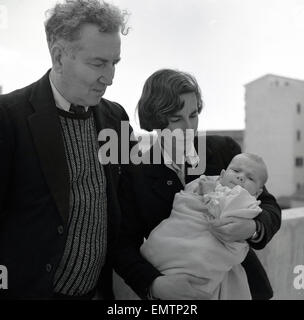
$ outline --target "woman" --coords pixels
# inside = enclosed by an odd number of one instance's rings
[[[191,153],[191,157],[186,153],[184,157],[184,163],[177,163],[175,153],[182,147],[174,142],[172,152],[166,148],[166,139],[158,139],[151,149],[144,154],[142,158],[150,160],[150,164],[143,164],[130,166],[128,188],[121,188],[121,206],[123,213],[123,220],[120,240],[117,251],[116,260],[116,270],[131,288],[142,298],[153,297],[159,299],[209,299],[208,295],[192,286],[193,283],[203,283],[203,280],[186,275],[163,275],[141,256],[139,249],[144,240],[159,223],[170,215],[175,194],[184,188],[185,184],[197,178],[200,174],[211,175],[219,175],[222,169],[226,169],[232,158],[241,151],[237,143],[228,137],[208,136],[206,140],[206,148],[204,156]],[[138,106],[138,111],[141,128],[150,131],[157,129],[173,131],[180,128],[184,133],[189,128],[196,133],[198,125],[198,116],[202,109],[202,101],[199,87],[195,79],[189,74],[174,70],[164,69],[156,72],[147,79]],[[236,241],[247,240],[251,247],[255,249],[263,249],[280,227],[281,221],[281,211],[273,196],[264,188],[263,192],[260,196],[262,212],[253,220],[234,219],[215,221],[211,226],[212,233],[226,241]],[[246,273],[253,299],[268,299],[272,297],[272,290],[265,271],[251,248],[243,264]],[[187,170],[189,166],[197,164],[198,160],[206,160],[206,170],[195,175],[189,175]],[[153,155],[158,152],[162,154],[161,163],[153,163]],[[196,137],[193,142],[195,149],[198,150],[199,139]],[[187,150],[191,150],[191,141],[185,139],[188,146]],[[173,162],[169,164],[170,157]]]

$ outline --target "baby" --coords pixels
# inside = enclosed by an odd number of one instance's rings
[[[240,188],[241,187],[246,190],[249,194],[256,198],[262,193],[265,184],[268,178],[267,168],[262,158],[254,154],[246,153],[242,153],[233,158],[226,170],[222,170],[220,176],[210,176],[208,177],[204,175],[185,186],[185,192],[194,193],[204,196],[202,200],[210,212],[211,217],[218,218],[223,215],[222,211],[223,203],[227,206],[228,196],[231,194],[237,192],[243,194],[244,198],[246,193]],[[241,186],[236,188],[236,186]]]
[[[236,217],[246,219],[253,219],[262,211],[259,207],[260,202],[255,199],[261,194],[264,185],[267,180],[267,169],[261,157],[252,154],[244,153],[234,157],[226,170],[222,170],[220,176],[212,177],[202,176],[185,186],[185,190],[176,194],[171,214],[169,218],[162,221],[151,233],[141,248],[142,255],[164,274],[184,273],[209,280],[200,289],[211,294],[212,299],[251,299],[249,287],[246,274],[241,264],[248,252],[249,246],[246,241],[224,242],[216,238],[209,230],[209,220],[215,218],[219,219],[223,217]]]
[[[190,183],[186,186],[186,190],[197,192],[200,194],[205,194],[213,191],[217,183],[219,183],[223,186],[226,186],[230,188],[234,188],[237,184],[245,189],[253,196],[257,198],[262,192],[265,184],[268,178],[267,169],[265,164],[261,157],[253,154],[247,153],[242,153],[234,157],[230,163],[227,169],[222,171],[218,179],[214,179],[214,177],[208,179],[206,176],[202,176],[198,179]]]

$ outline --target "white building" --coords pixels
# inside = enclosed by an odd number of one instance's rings
[[[245,85],[246,92],[245,97],[245,101],[246,127],[244,139],[244,151],[259,154],[265,161],[269,171],[269,179],[266,185],[270,192],[277,197],[284,196],[304,195],[304,85],[304,81],[268,74]]]

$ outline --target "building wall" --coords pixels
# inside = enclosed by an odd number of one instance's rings
[[[277,196],[291,196],[295,191],[296,186],[295,181],[295,162],[294,158],[295,150],[295,127],[294,129],[295,121],[294,114],[296,110],[296,104],[300,102],[304,104],[304,82],[288,80],[274,76],[269,75],[251,83],[246,86],[245,106],[246,110],[246,127],[244,139],[244,151],[256,153],[262,156],[268,168],[269,174],[269,179],[266,185],[270,192]]]
[[[303,159],[303,163],[304,161],[304,103],[303,98],[299,99],[300,109],[300,113],[298,113],[297,108],[298,110],[297,106],[295,106],[294,113],[294,163],[296,157],[300,157]],[[304,198],[304,162],[302,168],[300,167],[296,167],[295,165],[294,173],[294,177],[296,192],[303,195],[303,199]],[[300,139],[298,142],[297,135],[297,131],[299,131],[300,135]],[[297,185],[299,185],[300,189],[297,188]]]

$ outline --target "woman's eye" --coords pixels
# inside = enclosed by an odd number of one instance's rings
[[[174,122],[173,123],[180,121],[179,120],[178,118],[172,118],[171,117],[170,122]]]

